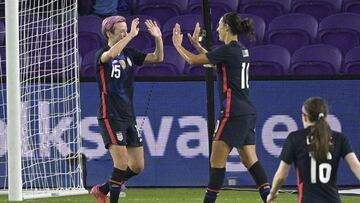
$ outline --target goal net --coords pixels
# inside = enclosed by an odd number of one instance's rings
[[[86,192],[83,183],[83,163],[81,151],[80,125],[79,86],[79,64],[77,34],[77,0],[18,0],[19,18],[19,49],[20,73],[21,123],[19,127],[21,131],[21,163],[22,195],[23,199],[65,195],[72,194],[82,194]],[[12,146],[7,146],[6,140],[11,136],[17,136],[8,133],[8,125],[7,116],[13,112],[7,112],[7,94],[13,94],[7,91],[7,86],[11,85],[13,81],[5,81],[7,72],[12,68],[6,66],[6,54],[5,33],[7,38],[10,34],[5,32],[5,0],[0,0],[0,58],[1,62],[0,73],[0,186],[5,192],[9,188],[8,173],[8,162],[15,161],[6,155]]]

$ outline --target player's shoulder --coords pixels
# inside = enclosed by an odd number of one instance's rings
[[[294,131],[290,132],[287,138],[289,140],[290,140],[295,143],[299,143],[301,140],[305,140],[305,138],[309,135],[310,131],[308,128],[304,128],[306,129],[301,129]]]
[[[108,46],[106,46],[101,48],[96,52],[95,56],[98,57],[103,53],[109,50],[111,48]]]
[[[344,133],[337,131],[331,130],[333,139],[338,140],[343,140],[347,138],[347,137]]]

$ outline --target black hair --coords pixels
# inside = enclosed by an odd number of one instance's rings
[[[222,19],[223,23],[228,25],[232,34],[240,35],[241,34],[245,34],[249,37],[251,41],[255,41],[256,37],[253,20],[249,18],[242,18],[239,13],[235,12],[229,12],[224,15]]]

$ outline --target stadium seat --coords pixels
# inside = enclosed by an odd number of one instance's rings
[[[79,16],[78,21],[78,29],[79,51],[81,56],[84,57],[86,53],[87,53],[95,49],[98,49],[106,45],[105,39],[102,34],[101,32],[102,18],[99,17],[94,15],[90,15],[88,16]]]
[[[145,26],[145,21],[146,19],[150,19],[156,22],[160,29],[161,29],[161,25],[159,20],[153,17],[144,15],[133,15],[135,16],[130,16],[126,17],[127,25],[128,25],[128,29],[130,29],[131,23],[133,19],[138,18],[140,19],[140,23],[139,28],[140,28],[139,33],[129,44],[129,46],[139,49],[143,49],[142,50],[150,48],[155,46],[155,42],[154,39],[148,31],[146,25]]]
[[[293,54],[290,69],[290,73],[296,75],[334,75],[339,73],[341,68],[342,56],[340,51],[335,47],[330,45],[322,44],[312,45],[306,46],[298,50]]]
[[[211,13],[211,21],[212,25],[215,30],[220,19],[225,13],[233,11],[236,11],[238,7],[239,0],[225,0],[227,1],[221,0],[212,0],[210,1]],[[188,13],[202,15],[203,4],[203,0],[189,0],[188,7]]]
[[[196,23],[199,22],[201,27],[203,27],[203,19],[201,15],[189,14],[190,15],[186,15],[176,16],[170,19],[164,24],[163,29],[162,28],[163,34],[164,44],[169,46],[173,46],[172,39],[172,35],[173,29],[176,23],[180,23],[182,32],[184,35],[183,42],[183,46],[187,49],[192,51],[194,48],[191,44],[187,36],[187,32],[188,33],[192,34]]]
[[[346,54],[343,68],[343,72],[346,74],[360,74],[360,46],[359,46],[352,49]]]
[[[318,42],[325,44],[329,44],[334,46],[338,48],[344,56],[350,49],[356,46],[360,45],[360,14],[348,13],[343,13],[339,14],[336,14],[325,18],[320,22],[318,32]]]
[[[80,67],[80,76],[85,77],[95,77],[96,73],[96,60],[95,56],[98,50],[93,50],[89,52],[88,52],[84,57],[82,61],[82,65]]]
[[[291,12],[296,13],[303,13],[308,14],[313,16],[319,21],[320,21],[324,18],[330,15],[340,12],[342,4],[342,0],[292,0]]]
[[[181,14],[186,12],[187,7],[188,3],[188,0],[150,0],[152,1],[146,0],[138,0],[136,14],[147,15],[152,16],[160,20],[161,24],[163,25],[167,19],[169,19],[174,16],[177,16]]]
[[[93,10],[94,2],[93,0],[78,0],[78,11],[79,15],[83,16],[84,15],[89,15],[91,14]]]
[[[265,76],[264,75],[270,76],[283,75],[288,73],[290,62],[291,57],[289,52],[284,48],[280,46],[274,45],[264,45],[260,46],[252,47],[249,50],[250,58],[250,62],[249,75]]]
[[[243,0],[239,8],[241,14],[242,13],[253,14],[262,17],[266,24],[267,24],[274,18],[281,15],[288,13],[290,9],[290,4],[291,0]]]
[[[0,46],[6,45],[5,44],[5,26],[3,21],[0,21]]]
[[[6,48],[4,47],[0,47],[0,64],[1,66],[0,70],[1,72],[0,76],[1,75],[5,76],[6,70]]]
[[[317,33],[318,27],[318,23],[315,18],[309,15],[305,14],[290,14],[277,17],[270,22],[267,33],[267,41],[269,44],[273,44],[281,46],[286,47],[291,54],[296,50],[306,45],[311,44],[315,41]]]
[[[163,62],[159,63],[151,64],[145,64],[141,66],[138,66],[135,70],[135,74],[138,76],[177,76],[183,73],[184,72],[184,68],[185,62],[178,53],[174,47],[166,46],[164,46],[164,58]],[[153,52],[154,48],[144,51],[147,53]]]
[[[360,14],[360,1],[358,0],[344,0],[343,5],[343,12],[347,12],[356,13]]]

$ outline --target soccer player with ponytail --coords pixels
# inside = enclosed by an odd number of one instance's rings
[[[218,124],[214,134],[212,145],[212,151],[210,159],[211,170],[210,173],[210,178],[203,203],[214,203],[221,188],[224,180],[226,161],[232,149],[236,148],[239,154],[241,160],[252,176],[258,188],[260,195],[264,202],[270,191],[270,188],[265,171],[258,160],[256,152],[255,141],[256,109],[250,99],[249,92],[248,74],[249,70],[249,50],[238,41],[239,34],[245,34],[251,38],[255,38],[255,36],[252,19],[246,18],[242,18],[239,13],[233,12],[225,14],[220,20],[217,30],[220,41],[225,42],[223,45],[209,52],[200,45],[199,40],[200,27],[197,22],[193,35],[188,36],[192,44],[200,54],[193,54],[187,50],[182,45],[183,35],[179,24],[176,24],[173,30],[173,42],[175,47],[181,56],[190,64],[216,64],[219,97],[220,101],[220,110]]]
[[[336,175],[340,158],[344,158],[357,178],[360,180],[360,163],[352,149],[348,137],[339,132],[332,131],[327,123],[328,107],[326,103],[322,98],[316,97],[312,97],[306,100],[302,108],[302,121],[305,128],[294,132],[291,132],[287,138],[282,150],[280,157],[281,161],[274,178],[271,191],[267,199],[267,203],[273,203],[276,199],[279,187],[284,183],[291,167],[291,164],[294,163],[296,170],[298,190],[298,203],[340,203],[341,201],[338,193],[338,189],[336,183]]]

